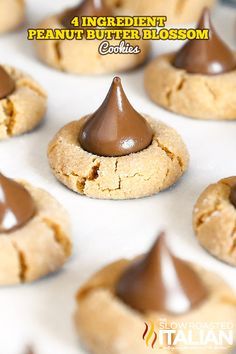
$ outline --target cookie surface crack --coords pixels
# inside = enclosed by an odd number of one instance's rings
[[[181,171],[183,172],[184,170],[184,164],[180,156],[176,155],[165,146],[166,145],[161,144],[159,140],[157,139],[159,138],[155,138],[156,141],[158,145],[167,156],[168,157],[169,157],[171,161],[174,161],[176,159],[179,165]]]
[[[137,176],[141,177],[146,181],[150,180],[151,176],[149,176],[146,178],[144,177],[146,176],[138,172],[134,174],[129,176],[125,176],[125,178],[133,178]]]
[[[199,216],[197,221],[196,222],[196,228],[197,230],[206,222],[212,217],[214,213],[219,212],[221,211],[220,204],[221,206],[221,202],[219,201],[217,201],[211,210],[207,211],[203,213]]]
[[[67,178],[74,177],[77,179],[76,183],[77,191],[81,194],[86,194],[85,192],[86,182],[89,181],[94,181],[99,177],[100,163],[98,160],[91,168],[87,176],[81,176],[74,172],[72,172],[68,174],[61,172],[63,171],[58,171],[54,168],[51,166],[55,173],[65,177]],[[51,151],[57,147],[57,144],[54,144],[51,149],[49,153],[51,153]],[[92,161],[95,162],[95,161],[96,160]]]
[[[169,167],[166,172],[166,174],[163,180],[162,186],[164,186],[166,181],[168,178],[170,171]]]
[[[100,163],[98,160],[97,162],[95,160],[92,162],[96,162],[92,167],[87,176],[82,176],[82,177],[75,173],[70,174],[78,178],[77,183],[77,187],[78,191],[82,194],[87,194],[85,193],[86,183],[88,181],[94,181],[99,177]]]
[[[26,280],[26,275],[28,268],[25,255],[23,251],[18,248],[17,244],[13,241],[12,240],[12,245],[16,252],[18,257],[19,269],[19,279],[21,283],[24,283]]]
[[[62,70],[61,64],[62,56],[60,45],[60,41],[58,41],[54,43],[54,47],[55,55],[57,63],[57,64],[60,68]]]
[[[182,172],[184,171],[184,164],[180,156],[176,156],[177,160]]]
[[[178,84],[175,90],[177,91],[175,92],[180,92],[183,88],[186,81],[186,78],[183,76],[182,76],[179,83]]]
[[[14,127],[16,122],[15,121],[16,112],[15,111],[14,105],[10,99],[8,98],[7,98],[3,106],[4,111],[6,116],[5,127],[6,125],[6,131],[8,136],[12,136],[13,134]]]
[[[60,226],[61,225],[59,225],[53,221],[47,218],[45,218],[42,220],[46,225],[53,233],[56,243],[58,243],[63,250],[64,253],[66,257],[69,257],[71,253],[71,249],[72,247],[71,243],[69,239],[62,230]]]
[[[55,143],[50,145],[48,149],[48,156],[52,153],[53,153],[54,150],[58,147],[61,142],[62,144],[62,141],[59,141]]]
[[[231,246],[230,253],[232,255],[235,253],[236,249],[236,218],[235,220],[234,227],[233,227],[230,237],[231,238],[233,239],[233,245]]]
[[[159,138],[157,138],[155,139],[159,147],[160,148],[161,148],[164,153],[165,151],[165,153],[167,156],[168,157],[173,161],[175,157],[174,153],[171,152],[167,147],[160,143],[161,142],[157,139]]]
[[[119,174],[117,174],[118,166],[118,158],[115,163],[115,172],[114,170],[115,173],[118,177],[119,182],[118,183],[118,188],[115,189],[117,190],[121,189],[121,178]]]
[[[171,105],[171,101],[172,95],[174,90],[171,88],[166,92],[167,107],[170,107]]]
[[[79,177],[76,184],[76,185],[79,193],[84,194],[85,194],[84,189],[85,189],[86,179],[84,178],[79,179]]]
[[[176,85],[176,87],[170,87],[168,91],[166,93],[167,107],[171,107],[172,101],[172,96],[176,93],[180,92],[183,88],[186,81],[186,80],[185,76],[182,75],[179,80],[179,81]]]
[[[98,163],[93,166],[92,167],[90,172],[88,176],[88,180],[92,181],[97,179],[99,176],[100,162],[96,162]]]
[[[212,88],[206,80],[204,83],[206,88],[210,94],[213,100],[215,101],[217,100],[217,96],[213,89]]]
[[[19,87],[24,87],[28,88],[39,96],[43,98],[47,98],[47,95],[41,90],[31,82],[29,80],[23,79],[20,82]]]
[[[178,16],[182,14],[184,10],[184,8],[186,4],[186,0],[177,0],[175,11],[175,16]]]

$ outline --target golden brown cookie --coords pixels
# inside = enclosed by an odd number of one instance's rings
[[[167,16],[167,24],[173,24],[190,23],[197,20],[201,12],[204,7],[211,7],[215,2],[215,0],[190,0],[186,1],[180,0],[145,0],[147,1],[139,0],[105,0],[107,4],[112,7],[116,14],[123,15],[128,15],[151,16],[156,15]]]
[[[20,26],[23,22],[25,18],[25,1],[23,0],[1,0],[0,3],[0,33],[2,33],[10,31],[15,29]]]
[[[141,51],[139,54],[117,54],[99,55],[98,48],[102,41],[94,40],[85,40],[87,39],[79,40],[74,39],[72,40],[44,40],[36,41],[35,46],[37,54],[41,61],[52,67],[56,68],[56,69],[77,74],[103,74],[107,73],[127,71],[132,69],[143,63],[146,59],[149,53],[149,43],[141,40],[133,40],[128,42],[134,47],[138,45]],[[55,15],[44,20],[38,27],[43,29],[46,28],[63,28],[59,20],[59,15]],[[109,45],[118,46],[120,42],[119,40],[111,40]]]
[[[173,129],[136,111],[129,101],[124,91],[119,77],[115,77],[104,100],[98,109],[92,114],[88,115],[77,121],[69,123],[59,131],[49,145],[48,150],[48,159],[54,175],[64,184],[76,192],[90,197],[104,199],[123,199],[138,198],[151,195],[169,187],[177,181],[187,168],[188,164],[188,153],[186,147],[181,138]]]
[[[234,93],[236,89],[236,69],[227,73],[209,76],[211,75],[192,74],[188,73],[184,70],[175,68],[172,64],[175,54],[167,54],[158,57],[149,64],[145,72],[145,88],[150,98],[159,105],[171,111],[182,115],[200,119],[219,119],[232,120],[236,119],[236,97]]]
[[[142,337],[145,329],[145,323],[149,324],[151,320],[154,324],[156,333],[160,327],[160,321],[164,319],[169,323],[173,322],[176,323],[219,323],[223,321],[231,323],[235,326],[236,310],[236,297],[233,292],[220,277],[210,272],[191,264],[190,265],[199,275],[208,291],[208,299],[198,307],[185,314],[177,316],[159,312],[149,312],[141,313],[131,308],[122,301],[115,293],[115,289],[117,282],[130,265],[131,261],[125,260],[121,260],[107,266],[87,281],[82,287],[78,293],[77,298],[77,308],[75,316],[76,326],[81,339],[85,346],[91,353],[98,354],[131,354],[135,353],[139,354],[156,352],[165,354],[173,352],[179,354],[187,353],[194,354],[201,352],[201,354],[225,354],[230,352],[232,348],[223,348],[210,350],[209,348],[203,347],[195,349],[190,347],[184,349],[180,346],[175,348],[165,349],[160,349],[157,342],[153,349],[151,345],[155,334],[150,339],[150,343],[147,347]],[[197,337],[196,329],[193,333],[193,338]]]
[[[202,192],[195,205],[193,213],[193,225],[196,236],[201,245],[211,254],[221,260],[232,265],[236,266],[236,210],[232,199],[231,199],[233,188],[236,184],[236,177],[229,177],[209,186]]]
[[[106,199],[123,199],[138,198],[151,195],[169,187],[179,179],[187,168],[189,156],[186,147],[181,138],[175,130],[162,123],[149,118],[145,117],[150,124],[154,132],[154,136],[151,145],[142,151],[125,156],[115,157],[103,157],[92,154],[82,149],[78,141],[78,138],[81,128],[88,117],[85,117],[79,120],[69,123],[59,131],[49,145],[48,150],[48,157],[50,165],[54,174],[58,180],[76,192],[93,198]]]
[[[35,280],[61,268],[71,254],[70,226],[67,214],[64,209],[52,196],[42,189],[36,188],[24,182],[15,182],[0,174],[0,191],[1,191],[0,204],[0,285],[14,284],[34,281]]]
[[[179,51],[172,55],[165,55],[158,58],[148,66],[145,76],[145,85],[148,93],[152,100],[164,107],[176,113],[200,119],[226,119],[224,120],[236,119],[236,100],[233,94],[236,87],[236,55],[218,34],[212,23],[209,9],[205,8],[202,13],[197,26],[198,31],[208,31],[209,36],[207,40],[195,39],[187,41]]]
[[[46,111],[47,97],[45,92],[37,82],[36,82],[28,75],[19,70],[9,66],[4,65],[3,67],[13,81],[15,86],[12,93],[3,98],[0,99],[0,140],[2,140],[13,136],[22,134],[31,130],[37,126],[42,120]]]

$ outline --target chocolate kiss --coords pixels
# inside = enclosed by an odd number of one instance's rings
[[[120,78],[115,77],[108,93],[103,103],[98,109],[87,121],[82,128],[79,137],[79,141],[83,149],[94,154],[101,156],[120,156],[127,155],[131,153],[139,152],[149,146],[152,141],[153,135],[152,129],[142,115],[141,115],[132,107],[125,94],[122,87]]]
[[[188,311],[192,308],[200,304],[206,297],[207,293],[205,288],[196,272],[185,262],[172,255],[166,244],[165,238],[164,234],[161,234],[148,254],[135,262],[125,271],[118,282],[116,290],[117,294],[126,304],[135,309],[142,312],[151,311],[155,311],[176,314],[180,314]]]
[[[112,13],[109,7],[105,4],[103,0],[84,0],[84,1],[75,7],[68,10],[63,13],[61,19],[61,24],[65,27],[71,29],[75,29],[75,27],[71,24],[71,20],[75,17],[88,16],[97,16],[95,17],[104,16],[112,16]]]
[[[6,98],[9,95],[13,92],[15,88],[15,84],[12,78],[11,77],[1,65],[0,67],[0,99]]]
[[[235,208],[236,208],[236,183],[235,185],[231,187],[231,190],[229,198],[231,203],[232,203]]]
[[[35,213],[35,205],[33,200],[31,196],[27,190],[20,184],[11,179],[6,177],[0,173],[0,233],[5,233],[16,230],[22,226],[26,223],[32,218]]]
[[[187,72],[192,73],[208,75],[212,75],[219,74],[231,71],[236,69],[236,56],[227,45],[221,39],[217,34],[213,26],[211,21],[209,9],[205,8],[203,12],[199,22],[197,26],[198,29],[205,29],[210,28],[209,36],[210,36],[209,40],[192,40],[188,41],[176,55],[173,64],[176,68],[185,69]]]

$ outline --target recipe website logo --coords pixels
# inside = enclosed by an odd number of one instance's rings
[[[165,319],[160,319],[155,325],[154,321],[145,322],[144,324],[145,328],[143,333],[142,338],[146,346],[155,349],[176,349],[176,347],[183,349],[217,349],[217,350],[221,349],[232,348],[234,344],[234,323],[225,321],[226,322],[204,322],[198,321],[194,322],[172,321]]]

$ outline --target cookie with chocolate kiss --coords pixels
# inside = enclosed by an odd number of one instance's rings
[[[47,95],[43,89],[35,80],[25,73],[18,69],[5,65],[0,65],[0,104],[1,116],[0,121],[1,125],[0,132],[0,141],[15,136],[23,134],[32,130],[43,120],[46,111],[47,101]]]
[[[187,348],[172,345],[168,347],[167,343],[161,344],[159,340],[159,329],[163,329],[163,322],[165,318],[166,328],[170,328],[172,322],[184,331],[183,335],[188,336],[189,327],[182,324],[220,322],[225,320],[236,325],[236,294],[219,276],[195,264],[183,260],[177,257],[174,252],[170,250],[165,236],[161,234],[147,253],[131,260],[122,259],[110,264],[96,273],[82,286],[77,295],[77,305],[75,317],[78,334],[86,348],[93,354],[103,353],[126,354],[134,354],[153,353],[153,350],[159,353],[169,354],[173,352],[180,354],[193,351],[192,343],[186,344]],[[199,331],[196,327],[191,329],[193,338],[199,338]],[[198,352],[206,354],[213,352],[201,347]],[[232,347],[219,351],[223,354],[229,353]]]
[[[167,54],[156,58],[147,68],[145,74],[145,87],[151,99],[158,104],[169,110],[182,115],[202,119],[220,119],[231,120],[236,119],[236,98],[234,94],[236,87],[236,54],[225,42],[218,34],[211,20],[209,9],[204,9],[197,26],[200,30],[209,29],[209,40],[189,40],[177,53]]]
[[[68,124],[59,131],[49,145],[48,150],[49,163],[55,176],[65,185],[76,192],[90,197],[102,199],[123,199],[138,198],[154,194],[170,186],[180,178],[188,166],[188,152],[181,138],[174,130],[163,123],[155,120],[142,113],[138,112],[132,105],[125,94],[120,78],[115,77],[105,98],[100,107],[93,113],[86,116],[79,120]]]
[[[65,27],[69,29],[75,29],[75,28],[71,23],[74,17],[78,17],[80,22],[82,16],[93,16],[97,17],[104,16],[113,16],[111,9],[105,4],[103,0],[83,0],[81,4],[81,1],[76,7],[66,10],[61,16],[61,24]]]
[[[187,24],[191,24],[197,21],[202,11],[205,6],[213,7],[216,1],[217,0],[189,0],[185,1],[179,0],[144,0],[104,0],[105,3],[112,9],[116,16],[132,15],[141,16],[148,16],[159,15],[166,16],[166,25],[181,24],[179,25]]]
[[[30,282],[59,269],[65,262],[71,254],[70,228],[67,214],[62,206],[50,195],[46,191],[36,188],[25,182],[17,181],[11,179],[0,173],[0,285],[18,284],[19,283]]]
[[[134,262],[122,275],[117,284],[116,289],[117,296],[129,306],[141,312],[155,311],[176,314],[185,313],[198,306],[207,299],[207,291],[198,274],[189,264],[173,255],[167,245],[164,233],[161,233],[148,254]]]
[[[209,40],[192,40],[187,42],[183,47],[176,55],[172,64],[177,68],[185,70],[189,73],[201,74],[206,75],[212,75],[221,74],[232,71],[236,70],[236,55],[218,35],[211,21],[209,9],[205,8],[197,26],[197,28],[202,30],[209,29]]]
[[[236,267],[236,231],[235,227],[236,221],[236,177],[232,176],[221,180],[208,186],[200,195],[195,205],[193,213],[193,227],[197,238],[202,247],[203,247],[212,255],[222,261]]]
[[[119,53],[106,55],[99,54],[100,52],[99,48],[102,42],[99,40],[87,40],[85,35],[82,40],[73,39],[71,40],[57,40],[37,41],[35,46],[37,54],[41,61],[50,66],[63,71],[83,75],[97,75],[111,73],[125,72],[135,68],[145,62],[150,52],[150,45],[148,41],[137,39],[130,41],[130,45],[134,48],[139,46],[140,52],[135,54],[133,52],[128,54]],[[71,20],[75,17],[79,17],[80,21],[82,16],[113,16],[113,13],[109,6],[102,0],[84,0],[73,8],[65,10],[58,14],[52,15],[41,22],[38,27],[42,29],[56,28],[79,29],[71,24]],[[113,39],[108,41],[110,46],[115,47],[120,47],[120,40]],[[86,28],[78,27],[86,33]]]

